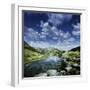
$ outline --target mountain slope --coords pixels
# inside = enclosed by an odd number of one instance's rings
[[[47,57],[43,54],[42,54],[34,48],[29,45],[25,42],[24,43],[24,63],[30,63],[36,61],[42,60],[46,58]]]
[[[32,51],[39,52],[34,48],[32,47],[24,41],[24,49],[30,49]]]
[[[54,48],[53,48],[49,51],[49,55],[61,57],[63,55],[61,54],[65,52],[58,49]]]
[[[80,46],[75,48],[74,48],[69,51],[80,51]]]

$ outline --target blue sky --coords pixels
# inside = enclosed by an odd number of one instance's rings
[[[44,12],[30,11],[23,11],[23,19],[24,23],[23,21],[24,29],[24,41],[25,41],[30,45],[36,48],[57,48],[61,50],[69,50],[75,47],[80,46],[80,16],[79,14],[63,13]]]

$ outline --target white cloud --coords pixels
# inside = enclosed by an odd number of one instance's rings
[[[71,33],[67,32],[63,34],[65,35],[63,37],[66,39],[72,36],[69,34]]]
[[[79,45],[79,43],[75,42],[74,44],[75,39],[72,37],[71,36],[69,32],[64,32],[63,30],[59,30],[54,26],[50,27],[52,26],[48,26],[50,25],[46,23],[44,24],[43,22],[44,27],[41,28],[43,29],[47,29],[45,28],[49,27],[51,28],[46,30],[48,31],[44,30],[40,33],[38,32],[37,32],[32,28],[27,28],[27,32],[25,36],[24,35],[24,40],[28,42],[31,46],[35,47],[39,48],[37,47],[42,48],[51,48],[49,47],[57,48],[63,50],[68,50]],[[51,40],[57,40],[55,41],[56,43],[55,44],[51,44],[51,43],[47,41],[47,38],[48,34],[51,38]],[[29,37],[30,40],[28,40]]]
[[[49,22],[45,22],[41,21],[40,26],[40,27],[45,28],[50,28]]]
[[[58,40],[57,44],[53,47],[55,47],[62,50],[69,50],[80,45],[80,42],[77,42],[74,37],[70,37],[70,38],[63,40],[62,42]]]
[[[40,38],[45,40],[46,39],[46,35],[40,35]]]
[[[57,27],[53,26],[51,27],[51,31],[52,31],[54,35],[59,36],[59,29],[58,31]]]
[[[43,34],[53,39],[56,39],[57,36],[58,40],[59,38],[66,39],[72,36],[71,35],[69,32],[64,32],[63,30],[59,30],[56,26],[51,26],[50,27],[49,22],[45,22],[41,21],[41,25],[40,25],[42,28],[41,36]],[[53,38],[54,36],[55,38]]]
[[[58,42],[55,47],[61,50],[66,50],[66,51],[76,47],[81,45],[80,44],[79,42],[74,42],[70,43],[69,41],[65,41],[61,43],[60,41],[60,43]]]
[[[25,32],[24,31],[26,38],[27,40],[27,38],[31,40],[36,40],[34,41],[39,40],[40,36],[40,34],[32,28],[27,28]]]
[[[79,30],[80,28],[80,23],[75,24],[77,25],[72,25],[74,29],[75,30]]]
[[[66,40],[69,42],[74,42],[75,40],[76,39],[72,37]]]
[[[60,36],[62,36],[63,37],[65,33],[64,34],[63,30],[60,30],[59,32]]]
[[[58,36],[58,31],[59,31],[55,26],[51,26],[50,27],[49,22],[42,22],[41,20],[41,25],[40,25],[42,28],[41,36],[43,34],[47,36],[52,38],[53,37]]]
[[[71,20],[72,16],[71,14],[48,14],[49,19],[48,20],[49,22],[56,26],[57,26],[61,24],[65,21],[66,21],[66,22]]]
[[[64,32],[64,31],[60,29],[60,30],[55,26],[50,26],[48,22],[42,22],[41,20],[41,22],[42,26],[41,24],[42,28],[41,37],[44,38],[45,38],[45,37],[46,35],[46,38],[48,37],[52,39],[50,40],[56,40],[57,41],[57,45],[61,45],[61,44],[63,40],[63,45],[71,42],[69,41],[73,39],[69,39],[71,38],[71,34],[68,32]],[[44,35],[45,35],[44,37],[43,35]],[[64,41],[65,41],[65,42],[64,43]]]
[[[75,24],[77,25],[73,25],[72,24],[73,28],[72,34],[76,36],[79,36],[80,34],[80,23]]]
[[[54,40],[58,40],[58,37],[53,37]]]
[[[62,15],[58,15],[57,17],[57,14],[50,14],[52,15],[47,15],[49,16],[49,20],[48,21],[54,25],[56,26],[61,24],[62,22]]]
[[[38,41],[30,41],[29,43],[32,47],[39,48],[37,47],[44,48],[49,48],[51,46],[48,42]]]
[[[69,32],[65,32],[62,30],[60,30],[59,33],[60,37],[64,39],[66,39],[72,36],[71,35]]]
[[[79,42],[76,41],[74,37],[73,38],[71,34],[68,30],[68,32],[63,31],[62,29],[58,29],[57,27],[65,22],[67,22],[71,20],[72,19],[72,15],[70,14],[48,14],[48,20],[46,22],[42,21],[41,20],[39,27],[40,25],[41,31],[42,32],[37,32],[40,30],[34,30],[34,28],[28,28],[24,29],[26,30],[24,38],[25,41],[29,42],[30,45],[34,47],[47,48],[52,47],[64,50],[68,50],[77,46],[79,46]],[[72,25],[73,29],[72,34],[76,36],[80,35],[80,23],[77,23],[75,26],[74,24]],[[51,39],[51,43],[53,41],[55,41],[54,45],[53,43],[52,45],[49,41],[48,43],[48,37],[50,41]],[[51,22],[52,24],[52,25],[50,24]]]
[[[38,48],[57,48],[61,50],[66,50],[66,51],[71,49],[80,45],[80,43],[78,42],[71,42],[74,41],[74,38],[71,38],[67,40],[62,42],[60,41],[59,41],[55,44],[50,44],[49,42],[45,41],[31,41],[27,42],[33,47]]]
[[[29,42],[30,45],[34,47],[47,48],[52,47],[57,48],[63,50],[70,50],[70,49],[75,47],[80,45],[79,44],[79,43],[75,41],[75,38],[71,36],[71,34],[68,32],[64,32],[64,31],[60,29],[60,30],[56,27],[58,26],[50,26],[49,22],[45,22],[41,21],[41,24],[42,32],[40,32],[40,33],[35,30],[32,28],[27,28],[26,38],[25,36],[24,39]],[[79,24],[76,25],[78,26],[73,25],[74,28],[72,34],[73,32],[73,35],[76,35],[76,31],[78,35],[79,33],[79,27],[78,29]],[[51,44],[50,42],[48,42],[47,38],[48,40],[48,36],[51,40],[51,41],[55,40],[55,44]],[[27,39],[30,38],[30,40]]]
[[[51,31],[51,27],[48,22],[44,22],[40,21],[42,22],[40,26],[42,27],[42,32],[47,33],[50,31]]]
[[[80,31],[72,31],[72,34],[78,36],[80,35]]]

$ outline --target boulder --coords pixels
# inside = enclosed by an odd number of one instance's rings
[[[53,69],[49,69],[51,70],[47,70],[47,75],[50,76],[57,76],[58,74],[57,70]]]
[[[35,77],[43,77],[47,76],[47,73],[42,73],[35,75]]]

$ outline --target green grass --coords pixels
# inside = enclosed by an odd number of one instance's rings
[[[63,55],[62,56],[67,59],[71,59],[69,60],[73,59],[74,61],[75,58],[79,58],[80,56],[80,52],[78,51],[71,51],[63,53]]]
[[[31,63],[31,62],[43,60],[47,58],[47,55],[41,54],[37,52],[32,51],[28,49],[25,49],[24,52],[24,63]]]

